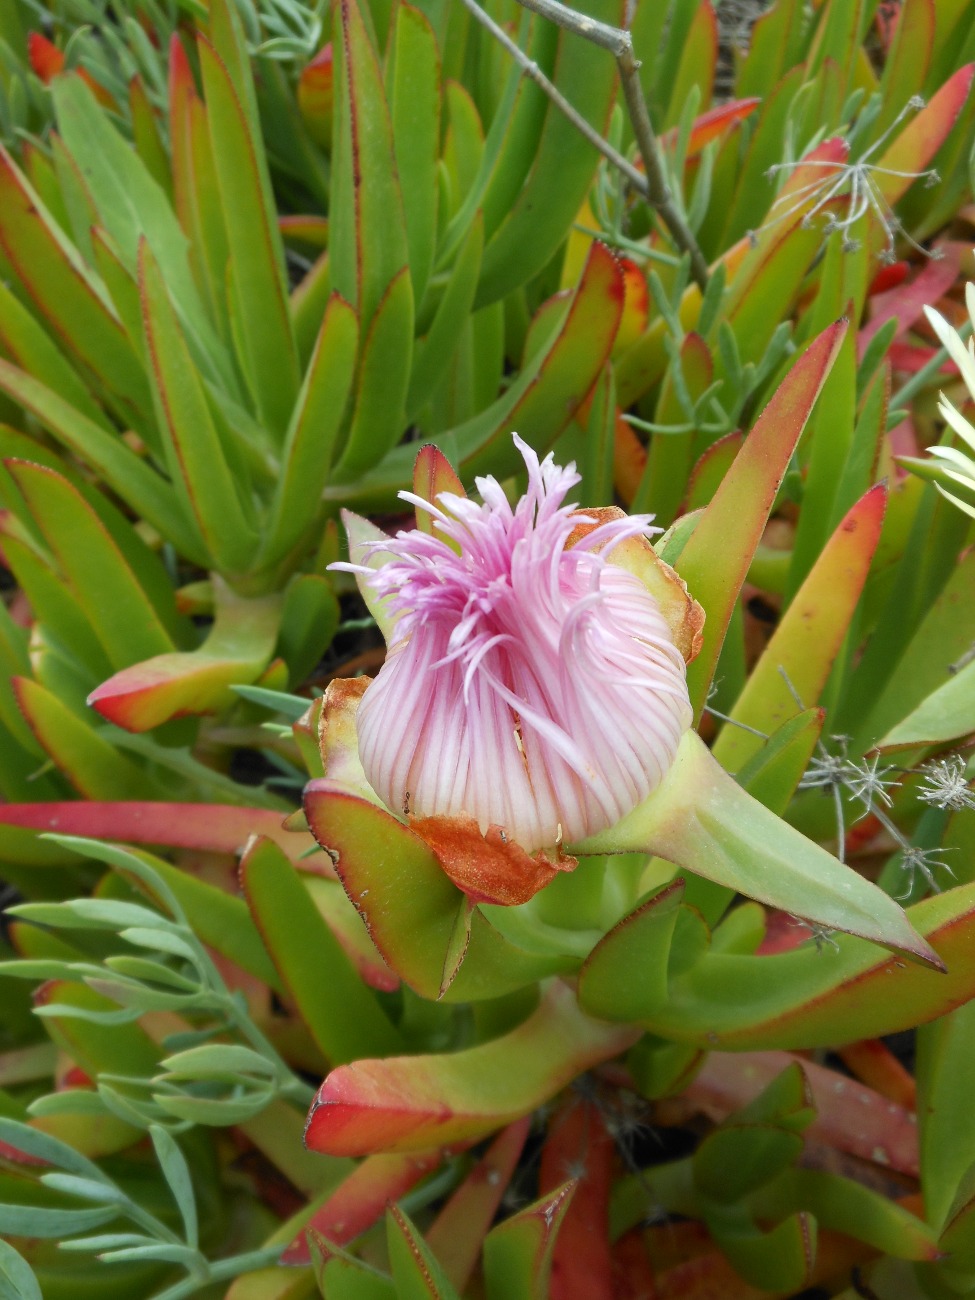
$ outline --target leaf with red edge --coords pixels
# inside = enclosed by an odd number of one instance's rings
[[[789,1066],[799,1064],[810,1089],[816,1117],[806,1131],[811,1138],[864,1160],[871,1160],[914,1178],[918,1173],[918,1129],[913,1109],[893,1102],[854,1079],[811,1061],[778,1050],[755,1052],[715,1052],[708,1055],[697,1074],[680,1095],[660,1103],[660,1122],[665,1125],[685,1125],[701,1114],[716,1125],[748,1105]]]
[[[594,241],[560,332],[544,356],[536,373],[531,370],[512,385],[507,396],[517,393],[517,401],[485,440],[483,432],[495,407],[455,431],[460,462],[465,478],[488,470],[497,474],[514,473],[520,458],[509,437],[512,427],[539,452],[549,447],[571,418],[597,380],[616,340],[626,297],[625,277],[614,254],[605,245]]]
[[[812,942],[795,951],[772,956],[747,956],[711,952],[685,974],[672,980],[669,1001],[644,1022],[647,1029],[664,1037],[720,1050],[829,1046],[893,1033],[941,1016],[975,996],[975,885],[966,884],[925,899],[907,910],[908,920],[938,953],[948,971],[933,971],[880,952],[857,937],[835,935],[836,947],[824,961]]]
[[[27,36],[28,58],[32,69],[45,85],[50,85],[53,79],[65,71],[65,53],[40,33],[32,32]],[[114,98],[84,67],[73,69],[75,75],[87,84],[101,104],[110,107],[116,107]]]
[[[373,1155],[358,1165],[342,1183],[314,1213],[305,1225],[301,1234],[287,1246],[281,1257],[281,1263],[287,1265],[308,1264],[310,1257],[304,1233],[311,1230],[333,1244],[346,1245],[371,1227],[383,1214],[388,1204],[396,1201],[441,1164],[445,1153],[439,1148],[407,1155],[381,1154]]]
[[[81,365],[103,385],[129,419],[140,421],[150,411],[150,397],[143,366],[115,313],[107,303],[101,287],[9,153],[0,146],[0,250],[10,262],[33,307]]]
[[[478,1139],[536,1109],[585,1070],[622,1052],[639,1037],[640,1029],[597,1021],[580,1011],[573,992],[558,980],[548,987],[537,1010],[514,1030],[493,1041],[452,1054],[360,1062],[334,1070],[324,1081],[310,1111],[305,1138],[307,1146],[327,1153],[360,1155],[383,1151],[424,1150],[432,1144]]]
[[[946,139],[967,100],[975,70],[975,64],[970,63],[958,70],[931,98],[926,105],[903,129],[873,165],[873,181],[887,202],[893,204],[907,191],[917,173],[924,171]]]
[[[578,990],[581,1005],[592,1014],[615,1020],[634,1021],[652,1013],[667,997],[667,971],[672,941],[684,892],[684,880],[679,878],[644,900],[600,939],[580,968]],[[635,957],[640,978],[630,978],[634,969]]]
[[[660,526],[667,527],[674,519],[685,495],[692,466],[695,436],[692,429],[651,438],[644,473],[633,504],[635,510],[652,512]],[[710,386],[713,378],[714,366],[711,349],[702,337],[693,330],[686,334],[681,345],[679,360],[663,379],[654,417],[656,424],[679,426],[688,424],[688,414],[678,394],[673,375],[678,363],[683,382],[682,387],[692,403],[696,403]]]
[[[488,234],[476,307],[482,307],[502,299],[525,284],[549,263],[564,239],[594,179],[598,155],[573,124],[552,104],[548,104],[537,146],[519,149],[524,137],[502,152],[493,177],[503,183],[513,155],[521,154],[520,165],[529,164],[524,184],[509,195],[503,219],[497,228],[487,220]],[[590,42],[560,30],[552,78],[558,89],[570,99],[575,109],[600,131],[606,130],[618,90],[616,66]],[[624,6],[617,0],[590,0],[585,9],[589,17],[615,26],[624,22]],[[498,186],[489,184],[485,205],[498,195]]]
[[[702,0],[694,7],[693,16],[683,41],[675,76],[671,86],[666,114],[667,125],[679,122],[684,106],[691,95],[697,92],[701,103],[711,103],[714,87],[714,79],[719,50],[719,31],[715,6],[708,0]]]
[[[332,865],[326,854],[318,853],[313,860],[305,859],[301,864],[305,885],[329,927],[356,968],[361,978],[369,987],[386,992],[392,992],[400,988],[400,978],[385,962],[338,880],[325,878],[324,868],[332,869]]]
[[[83,796],[97,799],[118,793],[136,798],[151,793],[152,783],[150,777],[83,719],[74,714],[58,696],[30,678],[14,677],[12,683],[17,702],[34,735],[56,766]]]
[[[769,735],[798,711],[796,695],[807,708],[818,704],[833,665],[843,644],[858,605],[880,536],[887,499],[886,486],[878,483],[853,506],[829,539],[773,634],[730,715],[739,725],[726,725],[713,749],[716,758],[730,771],[736,772],[763,744],[758,732]]]
[[[872,298],[870,319],[857,333],[857,347],[858,359],[862,359],[868,343],[889,320],[896,320],[897,327],[894,339],[899,339],[921,318],[925,307],[938,302],[953,286],[959,274],[962,256],[969,252],[968,246],[957,241],[939,241],[937,247],[942,257],[925,261],[913,277],[907,280],[908,265],[903,263],[883,268],[869,288]],[[881,290],[876,287],[882,274],[899,272],[891,287]]]
[[[576,1187],[575,1180],[570,1180],[492,1229],[484,1243],[485,1284],[488,1300],[509,1300],[516,1296],[521,1300],[549,1300],[549,1285],[554,1247]]]
[[[891,124],[907,102],[923,90],[931,61],[938,21],[936,0],[906,0],[896,11],[896,19],[884,62],[880,86],[881,106],[878,116],[871,128],[875,139]]]
[[[238,596],[215,575],[216,613],[214,623],[203,645],[197,651],[159,655],[116,673],[92,692],[88,700],[105,718],[131,731],[144,732],[173,717],[217,711],[237,700],[230,686],[254,682],[270,661],[277,640],[281,611],[281,596],[273,595],[248,599]]]
[[[327,42],[304,68],[299,78],[297,88],[297,100],[300,111],[312,139],[321,147],[331,150],[333,114],[335,91],[334,54],[332,42]]]
[[[386,1213],[387,1247],[396,1294],[402,1300],[459,1300],[457,1293],[419,1231],[404,1212],[395,1205],[390,1205]]]
[[[43,803],[0,804],[0,826],[14,826],[91,838],[120,840],[132,843],[182,848],[218,853],[239,854],[252,835],[259,834],[275,842],[295,862],[304,857],[311,843],[310,837],[282,829],[282,813],[265,808],[202,803],[183,803],[148,801],[107,801],[87,800]]]
[[[371,991],[359,978],[354,966],[314,905],[300,875],[284,854],[269,839],[253,839],[241,861],[241,884],[253,919],[261,933],[266,948],[311,1035],[331,1064],[377,1053],[391,1053],[402,1048],[402,1039]]]
[[[286,242],[306,244],[318,249],[327,249],[328,245],[329,224],[327,218],[316,214],[290,214],[277,217],[277,226]]]
[[[390,285],[408,264],[407,238],[401,186],[396,168],[392,124],[379,61],[364,20],[359,0],[340,0],[335,9],[334,148],[331,173],[330,243],[333,287],[354,307],[360,320],[363,340]]]
[[[516,1121],[501,1132],[441,1210],[425,1235],[427,1241],[453,1285],[462,1292],[470,1280],[481,1252],[484,1236],[490,1228],[517,1165],[531,1126],[530,1117]]]
[[[550,1300],[613,1300],[612,1267],[609,1238],[609,1203],[615,1163],[615,1142],[608,1132],[600,1110],[591,1102],[572,1097],[549,1126],[541,1158],[539,1186],[541,1192],[553,1191],[563,1183],[566,1173],[571,1173],[579,1179],[554,1246],[550,1287]]]
[[[166,465],[188,515],[195,521],[198,536],[205,544],[212,566],[228,574],[248,573],[260,543],[252,502],[234,468],[234,448],[226,443],[213,414],[206,388],[168,284],[165,266],[156,257],[145,237],[141,237],[138,248],[138,282],[147,357],[159,427],[163,431]]]
[[[413,473],[413,492],[424,501],[434,505],[440,493],[447,492],[463,497],[467,495],[462,483],[446,456],[433,444],[424,445],[417,455]],[[433,515],[426,510],[416,507],[416,527],[424,532],[432,533]]]
[[[845,334],[846,322],[841,320],[818,336],[793,365],[754,426],[734,464],[710,502],[679,557],[676,568],[706,612],[703,649],[688,669],[688,686],[697,715],[702,710],[738,594],[766,524],[789,461]]]
[[[522,463],[510,437],[513,428],[541,454],[551,446],[588,395],[609,356],[619,327],[625,296],[624,278],[614,255],[604,245],[594,242],[560,330],[541,353],[524,369],[498,401],[453,431],[452,442],[462,477],[466,480],[476,474],[487,473],[503,476],[516,472]],[[360,508],[393,509],[397,491],[410,484],[415,453],[413,446],[408,443],[391,451],[376,470],[364,473],[354,483],[326,490],[324,494]]]
[[[688,480],[684,511],[688,512],[704,508],[711,500],[740,451],[744,441],[744,435],[736,430],[721,437],[704,452],[695,463]]]
[[[708,144],[718,138],[730,127],[750,116],[762,101],[757,97],[747,97],[729,101],[714,107],[695,118],[688,138],[685,155],[688,160],[698,156]],[[670,152],[677,144],[678,129],[676,127],[661,134],[660,143],[665,151]]]
[[[63,580],[92,627],[113,667],[123,667],[140,657],[173,650],[173,640],[143,586],[140,577],[93,508],[64,476],[42,465],[10,457],[4,463],[25,502],[32,522],[40,531],[55,558]],[[145,560],[151,565],[155,558],[146,547]]]
[[[63,71],[65,64],[65,55],[53,43],[40,33],[31,32],[28,37],[28,57],[32,69],[46,85],[58,74]]]
[[[224,334],[229,333],[226,302],[226,270],[229,252],[227,235],[213,161],[206,111],[197,91],[190,63],[178,34],[174,32],[169,46],[169,127],[174,207],[181,226],[188,239],[190,263],[198,285],[205,296],[212,320],[219,322]]]
[[[206,113],[214,170],[224,220],[232,251],[229,276],[233,289],[229,299],[238,356],[263,424],[274,434],[281,435],[286,428],[299,390],[300,378],[296,344],[288,308],[284,248],[277,225],[266,156],[261,139],[255,138],[249,112],[249,87],[235,85],[232,51],[225,47],[226,62],[203,34],[198,34],[197,47],[206,100]],[[250,77],[249,66],[240,72],[242,77]]]

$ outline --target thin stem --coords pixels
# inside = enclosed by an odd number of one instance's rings
[[[475,0],[461,0],[476,20],[483,25],[508,52],[531,80],[535,82],[556,106],[600,153],[623,173],[634,187],[648,197],[647,179],[581,115],[537,65],[481,7]],[[541,0],[533,0],[529,8],[541,10]]]
[[[658,140],[649,117],[638,74],[640,63],[634,56],[629,32],[621,32],[626,44],[616,56],[630,120],[643,162],[647,181],[647,199],[667,227],[679,248],[690,255],[692,275],[703,291],[707,285],[709,274],[707,263],[693,234],[674,202],[667,182],[663,159]]]
[[[683,214],[675,203],[666,178],[666,171],[658,139],[651,124],[638,75],[640,63],[634,56],[631,37],[627,30],[610,26],[578,12],[556,0],[518,0],[526,7],[566,30],[607,50],[616,58],[630,120],[644,166],[643,174],[605,139],[571,104],[537,66],[475,0],[462,0],[466,8],[506,49],[529,78],[533,80],[594,147],[618,169],[655,210],[680,250],[689,254],[693,277],[702,289],[706,288],[709,275],[707,263]]]
[[[518,0],[526,7],[560,26],[609,51],[618,59],[630,43],[630,35],[626,30],[613,27],[579,12],[556,0]]]

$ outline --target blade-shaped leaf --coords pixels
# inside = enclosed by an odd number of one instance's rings
[[[64,477],[44,467],[19,461],[6,461],[7,468],[52,551],[67,585],[88,619],[114,667],[119,668],[139,658],[172,650],[172,641],[137,578],[102,523],[73,486]],[[97,589],[91,584],[97,574]]]
[[[688,669],[688,687],[697,713],[701,713],[733,609],[750,561],[757,547],[793,451],[835,357],[845,330],[845,322],[839,322],[820,335],[794,364],[751,431],[733,465],[698,522],[675,566],[707,613],[702,651]]]
[[[411,280],[415,302],[421,302],[432,269],[437,231],[437,169],[439,149],[441,100],[441,71],[436,39],[433,28],[424,13],[408,4],[401,4],[397,9],[393,45],[393,82],[390,94],[390,104],[397,171],[402,191]]]
[[[31,412],[51,434],[91,467],[143,518],[169,540],[177,544],[184,555],[197,563],[206,564],[206,554],[190,516],[186,515],[170,484],[127,447],[123,441],[84,415],[52,388],[0,358],[0,388]]]
[[[33,304],[81,362],[133,418],[149,413],[149,394],[143,369],[103,291],[8,152],[0,147],[0,247],[15,269]]]
[[[796,695],[806,707],[817,704],[855,613],[880,535],[887,495],[885,486],[877,484],[848,513],[825,546],[779,624],[734,707],[731,718],[768,736],[798,709]],[[713,749],[715,756],[729,771],[736,771],[760,749],[761,738],[743,727],[727,724]]]
[[[394,139],[380,67],[357,0],[340,0],[336,15],[338,27],[334,135],[330,221],[331,274],[334,287],[357,312],[364,340],[374,318],[394,279],[408,263],[408,247],[403,202],[395,164]]]
[[[394,1205],[387,1210],[387,1242],[396,1293],[402,1300],[459,1300],[457,1293],[434,1255],[418,1231],[403,1211]]]
[[[314,349],[286,436],[265,544],[265,554],[273,560],[287,554],[313,523],[321,507],[321,495],[331,467],[335,442],[341,426],[355,371],[358,326],[354,311],[336,292],[329,299]]]
[[[282,436],[288,425],[300,385],[297,351],[288,310],[283,246],[274,217],[274,208],[265,156],[259,139],[255,135],[228,68],[204,36],[197,36],[214,166],[231,253],[230,270],[232,283],[231,308],[235,336],[241,345],[240,361],[263,423],[272,433]]]
[[[153,392],[160,424],[165,431],[168,468],[182,499],[217,568],[228,574],[245,573],[254,558],[259,540],[240,485],[236,483],[207,402],[203,386],[176,317],[162,271],[145,240],[139,250],[139,279],[146,339],[153,381]]]
[[[152,790],[150,778],[85,721],[72,712],[57,696],[38,683],[26,678],[14,678],[13,685],[18,702],[36,738],[58,768],[78,791],[87,798],[99,799],[121,794],[133,798],[146,797]]]
[[[523,1149],[530,1129],[530,1121],[527,1117],[513,1123],[500,1133],[465,1180],[452,1194],[426,1233],[426,1239],[454,1286],[463,1291],[469,1281],[481,1252],[484,1234],[490,1229]]]
[[[938,952],[948,972],[933,971],[881,953],[854,936],[836,935],[833,947],[819,951],[813,942],[791,952],[767,956],[711,953],[671,983],[669,1001],[646,1021],[646,1028],[664,1037],[717,1049],[790,1048],[840,1044],[883,1035],[940,1017],[970,999],[975,985],[975,950],[971,938],[975,925],[975,886],[968,884],[937,894],[909,908],[909,920]]]
[[[366,1056],[392,1054],[402,1047],[401,1038],[370,990],[361,980],[317,909],[294,867],[271,841],[259,838],[250,846],[241,863],[241,878],[253,919],[260,930],[269,953],[311,1033],[329,1062],[336,1064]]]
[[[543,268],[564,239],[590,185],[598,159],[594,149],[555,105],[549,102],[538,146],[528,155],[532,166],[516,197],[505,204],[505,218],[486,244],[476,305],[481,307],[504,297]],[[561,30],[553,75],[554,85],[570,97],[576,110],[600,131],[604,129],[613,105],[616,89],[616,71],[613,61],[591,43]],[[589,17],[614,25],[621,23],[622,11],[618,0],[593,0],[585,7]]]
[[[321,1235],[326,1241],[341,1245],[351,1242],[379,1219],[389,1203],[396,1201],[441,1164],[444,1154],[438,1150],[409,1154],[374,1154],[353,1167],[340,1186],[331,1192],[306,1223],[305,1228]],[[307,1263],[309,1257],[304,1232],[284,1250],[281,1262],[285,1264]]]
[[[117,247],[129,272],[135,276],[139,242],[144,236],[159,264],[165,269],[167,285],[188,332],[195,338],[198,363],[206,367],[222,360],[192,277],[187,252],[188,244],[167,198],[136,154],[113,127],[109,118],[80,77],[58,78],[52,90],[59,129],[69,151],[85,164],[85,178],[99,211],[100,221]],[[223,365],[220,376],[225,382],[234,383],[231,372]]]
[[[484,1242],[485,1277],[488,1300],[548,1300],[553,1253],[558,1234],[571,1201],[576,1185],[572,1179],[508,1218],[491,1230]]]

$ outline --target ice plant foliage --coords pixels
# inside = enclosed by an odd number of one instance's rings
[[[616,823],[654,791],[674,760],[680,738],[692,721],[683,657],[655,598],[640,579],[612,560],[619,544],[650,533],[650,516],[614,517],[603,522],[564,503],[580,478],[573,465],[558,467],[550,454],[543,461],[516,435],[528,472],[528,489],[513,508],[494,477],[476,479],[481,503],[444,491],[434,505],[409,492],[400,495],[431,515],[433,532],[407,531],[369,545],[389,557],[379,568],[345,566],[361,573],[394,618],[385,665],[363,696],[357,715],[359,754],[369,783],[388,807],[419,818],[460,816],[476,819],[482,833],[495,826],[529,852],[585,838]]]

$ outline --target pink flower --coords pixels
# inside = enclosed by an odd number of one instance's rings
[[[432,533],[411,530],[365,545],[364,554],[384,561],[376,568],[352,564],[393,619],[385,665],[360,699],[356,719],[359,754],[367,781],[387,806],[416,818],[466,818],[530,853],[586,838],[615,824],[654,791],[674,760],[680,738],[692,721],[682,653],[643,572],[660,566],[646,540],[650,519],[610,510],[581,513],[563,501],[580,479],[573,466],[556,467],[550,454],[541,464],[530,446],[514,436],[529,471],[528,490],[513,509],[495,478],[476,480],[482,504],[442,491],[435,506],[408,492],[401,495],[432,516]],[[615,563],[617,548],[629,542],[629,564]]]

